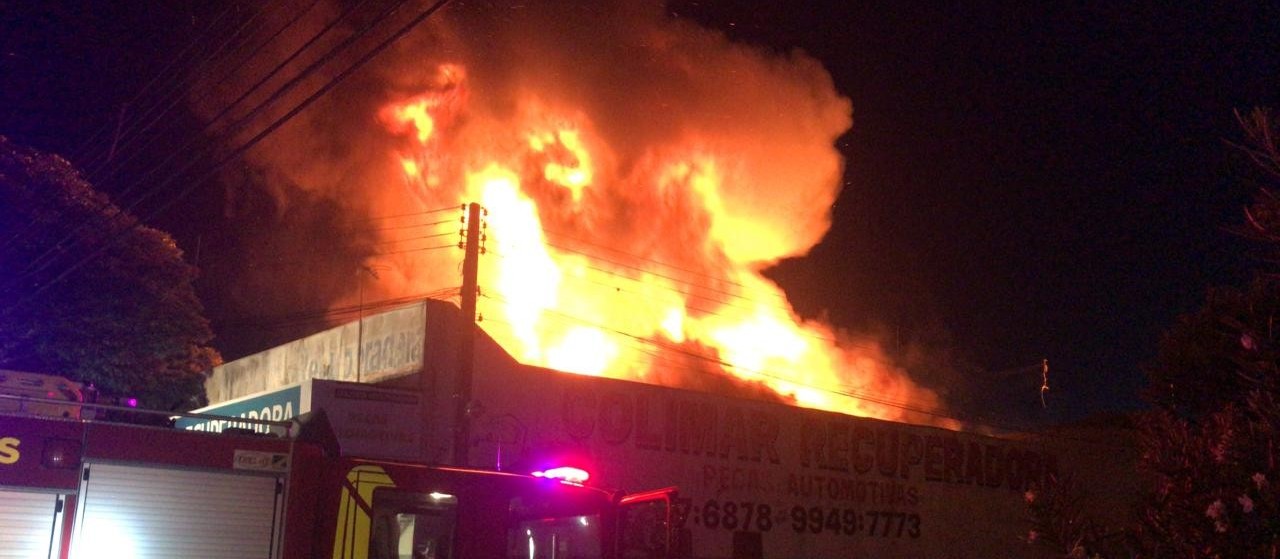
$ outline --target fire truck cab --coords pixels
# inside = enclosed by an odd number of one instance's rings
[[[326,516],[335,520],[332,557],[380,559],[461,557],[556,558],[628,557],[660,557],[666,544],[663,526],[668,505],[666,497],[637,500],[626,498],[620,503],[615,496],[601,490],[520,475],[443,467],[352,462],[346,469],[336,513]],[[326,556],[322,550],[313,550],[305,556]],[[305,548],[308,542],[293,542]]]
[[[333,454],[323,443],[296,436],[282,438],[257,434],[202,432],[84,420],[0,413],[0,543],[0,556],[31,558],[212,558],[452,559],[505,557],[538,559],[671,557],[678,546],[671,536],[673,489],[628,496],[557,478],[357,458]]]

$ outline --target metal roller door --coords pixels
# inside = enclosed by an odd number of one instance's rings
[[[47,559],[50,555],[50,546],[54,539],[57,519],[58,495],[50,493],[41,493],[6,491],[0,490],[0,543],[0,559]]]
[[[72,555],[74,559],[102,559],[120,557],[136,559],[269,559],[273,557],[274,535],[278,522],[277,478],[272,476],[169,469],[111,464],[86,465],[86,477],[82,484]]]

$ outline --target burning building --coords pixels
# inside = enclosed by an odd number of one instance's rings
[[[520,363],[492,338],[479,332],[472,340],[471,362],[459,360],[470,320],[449,302],[426,300],[362,318],[220,366],[209,372],[205,387],[212,405],[200,413],[280,420],[323,408],[342,452],[364,457],[471,466],[526,473],[569,464],[590,472],[591,483],[611,489],[639,490],[678,486],[677,523],[683,534],[679,556],[705,558],[818,557],[1048,557],[1028,542],[1027,500],[1053,475],[1069,474],[1087,488],[1089,507],[1122,518],[1134,491],[1134,446],[1102,437],[1008,435],[1000,437],[861,417],[767,401],[552,370]],[[212,420],[207,416],[179,420],[182,428],[217,431],[238,425],[235,420]]]
[[[801,52],[778,53],[731,42],[723,35],[668,15],[658,3],[496,5],[460,3],[440,12],[248,153],[248,166],[229,175],[232,220],[268,207],[265,230],[256,231],[234,298],[245,308],[273,310],[319,303],[338,309],[364,309],[371,302],[456,293],[460,287],[457,206],[475,201],[486,209],[478,285],[482,328],[522,363],[582,374],[692,388],[754,387],[801,406],[890,419],[948,425],[939,396],[892,362],[875,339],[797,316],[781,289],[761,273],[780,259],[803,255],[825,235],[845,163],[833,142],[851,127],[851,107],[819,63]],[[290,74],[324,60],[326,48],[374,40],[356,31],[379,24],[333,7],[309,9],[232,81],[206,84],[211,99],[230,99],[266,77],[260,98]],[[284,102],[249,117],[266,120],[286,112],[290,103]],[[342,68],[343,50],[334,50],[329,75]],[[251,127],[224,129],[235,141],[250,133]],[[301,9],[266,13],[282,22]],[[283,59],[286,72],[269,73]],[[307,273],[280,266],[283,259]],[[217,102],[202,108],[212,116]]]
[[[227,174],[232,220],[258,220],[234,296],[240,306],[266,312],[321,302],[342,325],[214,369],[206,385],[213,411],[275,415],[308,410],[323,380],[374,383],[409,394],[333,420],[370,440],[396,442],[395,456],[505,469],[526,469],[555,454],[588,461],[604,485],[634,489],[679,484],[693,556],[704,557],[980,557],[1027,556],[1024,492],[1058,469],[1063,455],[1087,464],[1120,464],[1114,448],[1068,447],[1037,438],[992,438],[957,430],[937,392],[914,381],[873,339],[800,317],[763,271],[781,259],[805,255],[826,234],[846,163],[833,143],[852,126],[852,109],[819,62],[800,52],[775,52],[730,41],[723,35],[669,15],[655,2],[494,4],[451,4],[247,153],[245,166]],[[266,14],[284,32],[233,80],[204,84],[210,100],[233,100],[255,82],[274,84],[317,64],[334,76],[357,57],[325,49],[375,42],[379,20],[322,4],[285,25],[303,7]],[[460,335],[479,319],[467,397],[458,397]],[[463,244],[479,249],[477,293],[460,293]],[[1120,494],[1126,475],[1085,469],[1098,491]],[[463,316],[453,304],[430,299],[478,296],[477,317]],[[469,202],[483,205],[482,223],[462,223],[458,209]],[[248,120],[279,118],[293,105],[285,101]],[[251,127],[221,129],[233,141],[247,140]],[[327,76],[322,72],[297,82],[317,88]],[[212,117],[223,106],[209,102],[201,110]]]

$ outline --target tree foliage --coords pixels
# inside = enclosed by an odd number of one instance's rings
[[[1193,420],[1178,416],[1164,409],[1153,413],[1143,420],[1141,468],[1151,484],[1147,501],[1143,503],[1141,524],[1136,528],[1148,557],[1232,557],[1275,558],[1280,540],[1280,499],[1276,463],[1280,440],[1280,407],[1273,391],[1254,390],[1242,399]]]
[[[1029,489],[1025,494],[1031,526],[1027,538],[1028,543],[1044,547],[1061,556],[1072,559],[1082,559],[1096,557],[1127,557],[1132,547],[1125,530],[1115,530],[1101,522],[1091,509],[1092,496],[1073,476],[1049,476],[1046,487]]]
[[[1277,378],[1276,364],[1280,362],[1280,323],[1280,285],[1275,278],[1261,276],[1245,288],[1215,287],[1208,291],[1205,304],[1196,312],[1183,316],[1162,338],[1156,360],[1147,366],[1149,381],[1145,398],[1160,409],[1194,421],[1220,410],[1229,404],[1242,402],[1250,392],[1259,389],[1274,389]]]
[[[102,394],[137,397],[144,405],[168,409],[194,404],[202,392],[200,372],[220,362],[220,356],[208,344],[213,335],[192,285],[197,270],[184,262],[182,253],[168,234],[142,225],[89,185],[65,160],[16,145],[0,136],[0,368],[52,373],[96,385]]]
[[[1221,287],[1209,289],[1204,307],[1179,319],[1162,339],[1156,359],[1146,367],[1150,383],[1145,395],[1154,409],[1139,416],[1139,469],[1147,485],[1137,511],[1137,522],[1126,531],[1123,548],[1108,548],[1105,541],[1087,529],[1089,518],[1083,510],[1049,504],[1078,502],[1078,489],[1063,483],[1044,488],[1043,505],[1029,507],[1034,527],[1047,533],[1043,540],[1071,557],[1222,558],[1280,558],[1280,400],[1280,273],[1265,269],[1245,288]],[[1247,141],[1241,147],[1261,176],[1255,199],[1246,210],[1239,233],[1259,243],[1273,265],[1280,262],[1280,130],[1276,119],[1266,109],[1239,116]]]
[[[1280,481],[1277,454],[1280,450],[1280,362],[1280,276],[1263,269],[1248,287],[1241,289],[1226,287],[1211,289],[1202,309],[1181,319],[1162,341],[1156,360],[1147,368],[1151,382],[1147,397],[1156,409],[1141,419],[1140,467],[1151,484],[1137,531],[1147,557],[1276,557],[1280,551],[1280,498],[1275,483]],[[1240,146],[1262,176],[1254,201],[1245,211],[1245,225],[1237,230],[1257,242],[1273,258],[1280,255],[1280,199],[1273,190],[1280,185],[1280,145],[1276,141],[1277,124],[1268,111],[1260,109],[1239,117],[1248,142]]]

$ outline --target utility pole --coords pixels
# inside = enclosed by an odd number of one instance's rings
[[[480,220],[481,208],[478,203],[470,203],[467,207],[464,260],[462,269],[463,275],[461,298],[461,320],[457,353],[457,367],[454,394],[455,403],[454,464],[460,466],[469,466],[470,403],[472,390],[474,345],[476,336],[476,316],[478,289],[478,260],[482,241]]]
[[[364,299],[363,295],[364,287],[363,274],[366,272],[375,280],[380,278],[375,267],[370,265],[361,265],[357,272],[358,291],[359,295],[358,312],[358,322],[356,361],[355,382],[361,382],[362,371],[363,321],[364,317],[363,313]]]

